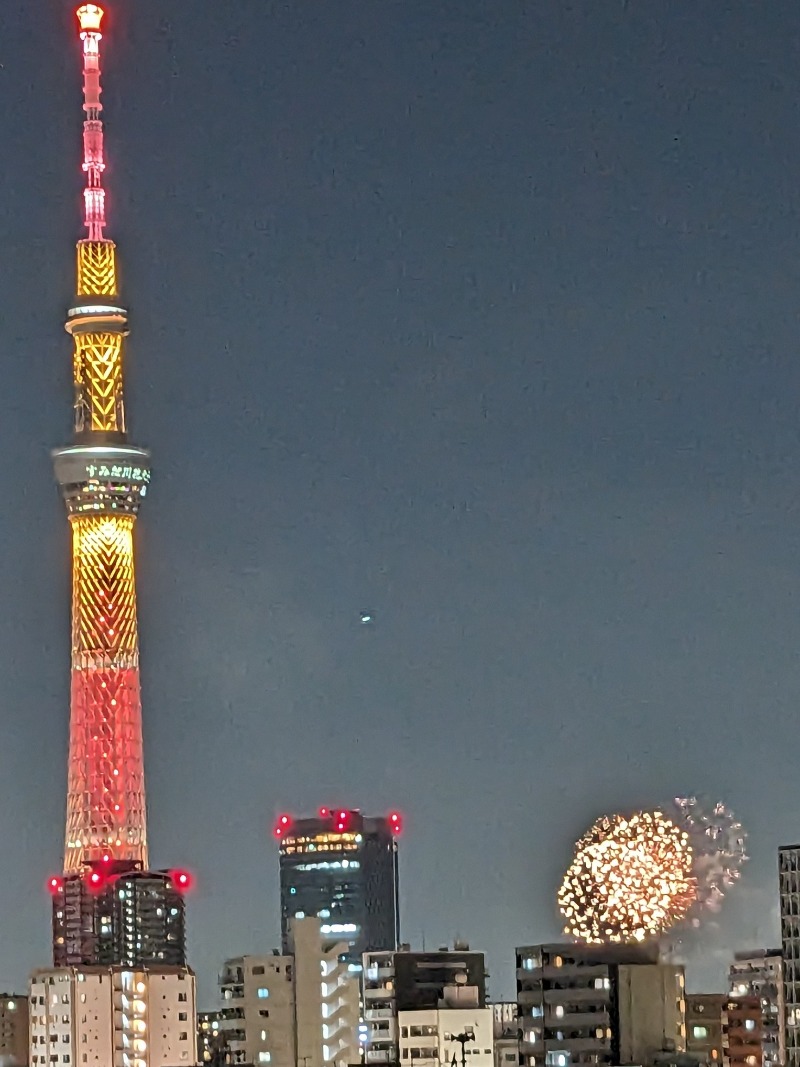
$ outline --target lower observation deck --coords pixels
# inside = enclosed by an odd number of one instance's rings
[[[135,446],[102,444],[98,445],[73,445],[53,450],[55,474],[70,514],[136,514],[147,491],[151,475],[149,451]]]

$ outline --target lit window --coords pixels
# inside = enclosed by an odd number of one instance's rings
[[[564,1014],[564,1007],[561,1005],[556,1005],[554,1009],[554,1014],[556,1018],[563,1018]]]
[[[706,1038],[708,1035],[708,1031],[707,1027],[703,1026],[699,1026],[695,1025],[697,1026],[693,1026],[693,1038]]]
[[[754,1019],[749,1018],[745,1020],[745,1029],[749,1031],[753,1031],[756,1027],[756,1023]]]
[[[269,997],[269,989],[264,987],[259,987],[257,993],[257,997],[260,999],[265,999]]]
[[[267,1051],[260,1051],[257,1058],[259,1064],[266,1064],[271,1062],[271,1053]]]

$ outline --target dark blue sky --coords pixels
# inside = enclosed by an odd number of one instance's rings
[[[797,737],[800,666],[798,359],[800,114],[800,10],[795,2],[598,0],[293,0],[109,0],[106,72],[110,207],[133,318],[127,393],[133,440],[153,447],[156,478],[139,526],[138,559],[152,861],[193,866],[200,884],[191,904],[192,958],[210,1004],[215,967],[226,955],[272,947],[278,936],[276,852],[268,831],[275,813],[332,803],[406,812],[402,862],[404,937],[433,945],[458,935],[489,952],[496,996],[513,991],[512,946],[556,936],[555,888],[574,839],[602,810],[654,804],[690,790],[726,799],[749,828],[754,859],[720,929],[696,950],[690,985],[719,982],[726,948],[775,941],[776,845],[800,838]],[[79,230],[80,63],[68,4],[5,1],[0,58],[0,240],[3,463],[0,467],[0,668],[2,672],[0,981],[20,988],[29,969],[48,962],[48,901],[40,886],[61,861],[67,740],[69,540],[47,450],[70,438],[70,343],[61,329]],[[375,610],[374,626],[358,625],[362,608]]]

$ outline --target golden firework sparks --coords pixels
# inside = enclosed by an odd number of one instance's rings
[[[660,811],[601,817],[577,843],[575,855],[558,892],[558,903],[565,920],[565,932],[587,943],[641,941],[661,933],[682,919],[695,899],[696,883],[692,875],[693,856],[688,834]]]

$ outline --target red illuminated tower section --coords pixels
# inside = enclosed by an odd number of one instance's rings
[[[100,70],[103,10],[95,4],[85,4],[76,11],[83,58],[83,149],[85,238],[78,242],[76,298],[68,313],[66,328],[73,341],[74,444],[54,451],[55,472],[65,500],[72,532],[72,671],[67,816],[64,873],[81,872],[98,861],[131,862],[142,868],[148,866],[133,541],[136,516],[150,479],[149,453],[127,442],[123,382],[124,340],[128,332],[127,313],[119,301],[116,247],[106,235],[103,135]]]

